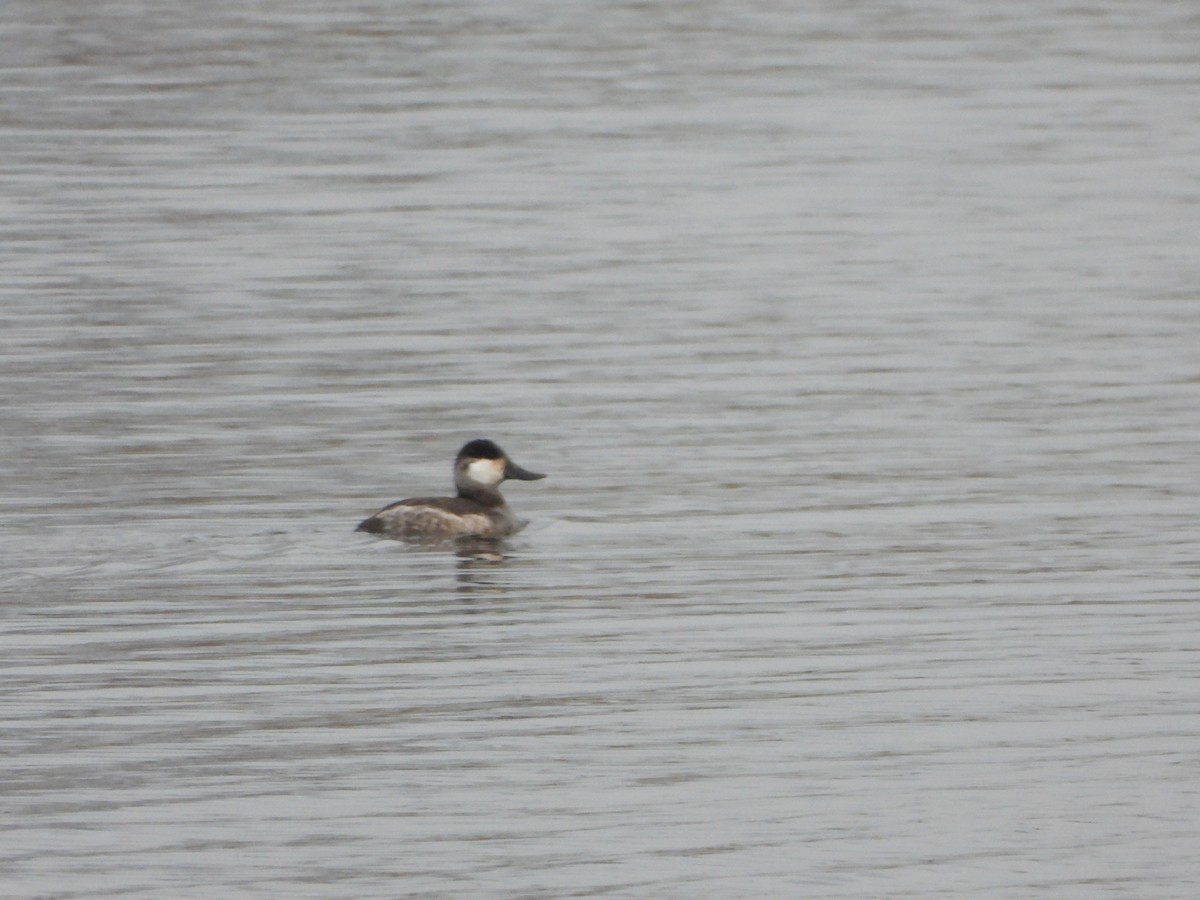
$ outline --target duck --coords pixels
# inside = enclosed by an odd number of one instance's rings
[[[488,439],[478,438],[466,443],[457,454],[452,469],[457,494],[453,497],[418,497],[401,500],[383,507],[358,524],[356,531],[388,538],[410,541],[439,541],[466,537],[502,538],[518,532],[526,524],[517,518],[499,491],[499,485],[509,479],[531,481],[543,479],[546,475],[527,470],[518,465],[494,442]]]

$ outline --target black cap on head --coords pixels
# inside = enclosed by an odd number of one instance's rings
[[[504,452],[493,442],[486,439],[475,439],[463,446],[459,453],[460,458],[465,457],[479,459],[504,459]]]

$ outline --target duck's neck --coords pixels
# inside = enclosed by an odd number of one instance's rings
[[[476,484],[460,482],[456,484],[459,498],[468,499],[489,507],[500,507],[506,504],[497,487],[489,487]]]

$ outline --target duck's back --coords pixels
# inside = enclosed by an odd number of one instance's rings
[[[489,506],[467,497],[443,498],[423,498],[402,500],[385,507],[360,523],[355,530],[385,536],[416,539],[435,539],[471,535],[498,537],[510,534],[516,530],[516,524],[506,504]]]

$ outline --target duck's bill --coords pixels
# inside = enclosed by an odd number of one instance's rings
[[[547,476],[541,473],[537,473],[526,470],[512,462],[508,460],[505,470],[505,477],[512,479],[532,481],[541,479]]]

